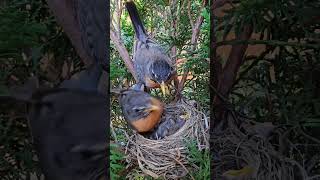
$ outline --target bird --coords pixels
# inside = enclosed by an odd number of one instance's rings
[[[93,0],[89,1],[85,0],[64,1],[58,0],[47,0],[49,7],[52,11],[58,22],[66,32],[78,32],[74,34],[66,33],[74,46],[79,48],[91,62],[88,68],[80,73],[75,77],[64,81],[54,88],[33,87],[39,84],[33,79],[22,88],[11,95],[14,99],[26,102],[28,106],[28,113],[27,117],[35,149],[38,156],[41,169],[44,175],[46,180],[94,180],[109,179],[108,163],[108,158],[107,154],[108,150],[108,135],[109,93],[99,91],[98,86],[103,71],[108,71],[107,48],[108,1],[100,0]],[[68,17],[71,23],[65,23]],[[71,18],[65,14],[71,15]]]
[[[98,84],[102,74],[102,70],[109,71],[109,64],[107,60],[107,45],[106,47],[107,39],[107,13],[107,1],[103,0],[94,0],[89,2],[84,0],[77,0],[72,4],[74,5],[75,19],[79,25],[78,30],[80,31],[81,39],[81,43],[85,52],[93,61],[89,67],[84,71],[79,73],[77,77],[72,79],[72,81],[66,81],[61,84],[61,87],[70,88],[79,88],[88,90],[97,89]]]
[[[169,94],[168,84],[172,81],[173,77],[176,72],[170,58],[163,48],[156,42],[150,38],[147,34],[143,24],[140,18],[137,8],[135,3],[131,0],[125,2],[125,5],[128,12],[135,31],[136,39],[133,52],[133,56],[134,68],[137,75],[137,83],[142,83],[148,88],[161,88],[163,95]]]
[[[166,118],[162,118],[159,124],[150,135],[149,138],[155,140],[162,139],[167,136],[169,136],[173,134],[179,130],[185,123],[185,120],[178,117],[177,118],[171,117],[164,117]]]
[[[164,107],[163,103],[158,99],[143,91],[137,90],[141,87],[137,87],[137,89],[130,89],[120,91],[119,101],[124,117],[130,127],[138,132],[142,134],[146,133],[151,132],[154,128],[160,122]]]
[[[105,95],[91,91],[84,91],[80,89],[73,89],[55,88],[53,89],[41,90],[34,92],[28,107],[29,108],[28,119],[34,146],[39,158],[39,163],[43,173],[48,180],[73,180],[71,179],[84,180],[90,179],[94,180],[103,179],[108,176],[107,167],[107,125],[108,105],[106,102],[107,99]]]

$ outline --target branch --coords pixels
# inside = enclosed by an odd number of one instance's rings
[[[137,81],[136,75],[134,69],[133,63],[126,48],[117,36],[113,29],[110,29],[110,36],[111,40],[114,44],[119,53],[129,71],[133,76],[136,81]]]
[[[120,0],[116,0],[115,3],[115,12],[117,17],[112,17],[110,32],[110,38],[118,52],[123,61],[124,61],[125,65],[130,73],[131,73],[137,83],[137,79],[133,63],[131,59],[128,51],[124,45],[121,39],[121,17],[123,9],[122,1]],[[113,24],[112,22],[113,20]]]
[[[237,75],[237,73],[243,61],[242,60],[248,45],[249,44],[242,44],[238,45],[233,45],[227,62],[223,70],[221,78],[219,80],[218,91],[226,97],[227,97],[231,89]],[[240,40],[248,40],[251,36],[253,30],[252,26],[246,26],[243,31],[238,38]]]
[[[121,37],[121,26],[120,21],[121,23],[121,17],[123,9],[122,1],[118,1],[116,2],[117,4],[117,11],[116,9],[117,13],[117,17],[118,15],[117,20],[117,32],[116,30],[119,40]]]
[[[241,44],[239,45],[233,45],[228,59],[225,66],[222,71],[220,75],[219,73],[219,78],[217,84],[217,92],[223,96],[223,97],[228,98],[229,95],[237,76],[239,69],[243,62],[243,58],[245,53],[248,46],[248,44]],[[223,101],[219,96],[215,95],[213,101],[213,106],[216,107],[214,115],[215,115],[215,121],[212,128],[225,127],[223,124],[221,127],[221,122],[226,124],[226,118],[225,120],[226,114],[227,112],[225,108],[221,108],[223,107]],[[244,29],[240,36],[236,37],[237,39],[242,40],[247,40],[250,38],[253,31],[253,27],[251,25],[247,25]]]
[[[191,51],[193,52],[196,48],[199,35],[201,29],[200,28],[203,22],[204,18],[201,14],[202,10],[204,9],[208,2],[207,0],[203,0],[202,5],[199,10],[199,16],[197,17],[195,23],[192,19],[191,10],[191,1],[189,0],[188,3],[188,8],[187,8],[191,26],[192,27],[191,44]],[[179,95],[180,96],[183,89],[185,83],[187,79],[187,77],[189,73],[189,69],[187,67],[184,71],[184,73],[180,82],[179,82],[177,91],[175,99],[179,99]]]
[[[180,98],[181,100],[181,93],[183,89],[185,82],[186,82],[189,71],[185,71],[180,82],[179,82],[176,95],[175,96],[174,102],[177,102]]]
[[[201,14],[202,10],[204,9],[208,2],[207,0],[203,0],[203,2],[201,8],[199,10],[200,15],[198,16],[196,21],[192,26],[192,39],[191,37],[192,50],[195,50],[196,44],[199,36],[200,28],[203,22],[204,18]],[[192,18],[191,21],[192,23]]]
[[[188,0],[188,4],[187,9],[188,15],[192,29],[193,31],[194,27],[194,24],[191,13],[191,0]]]
[[[230,0],[215,0],[212,4],[212,10],[214,10],[218,8],[223,6],[224,5],[228,3],[231,3]]]
[[[177,26],[180,19],[178,14],[180,13],[177,10],[177,1],[175,0],[173,0],[171,4],[171,8],[173,9],[171,14],[172,18],[171,17],[172,21],[171,25],[172,33],[171,35],[175,40],[177,36]],[[173,63],[174,64],[176,64],[177,56],[177,49],[176,45],[173,45],[171,49],[171,55]],[[176,78],[179,76],[175,75],[174,78],[174,83],[175,89],[178,89],[179,83],[178,79]]]

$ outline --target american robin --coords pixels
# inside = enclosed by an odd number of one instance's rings
[[[73,179],[82,180],[92,179],[97,180],[107,176],[107,169],[106,165],[107,159],[106,155],[107,147],[107,122],[108,106],[106,102],[107,98],[103,95],[92,91],[87,91],[72,89],[66,89],[61,88],[57,89],[51,89],[34,93],[29,107],[29,113],[28,117],[34,145],[38,155],[41,168],[47,180],[69,180]]]
[[[121,91],[119,100],[122,110],[124,117],[128,123],[128,125],[140,133],[146,133],[151,131],[160,121],[163,110],[163,106],[162,102],[143,91],[131,89]]]
[[[175,75],[175,70],[172,64],[171,60],[163,48],[148,36],[141,20],[134,2],[130,0],[130,1],[125,2],[126,7],[129,13],[135,32],[137,40],[135,42],[133,58],[135,71],[137,75],[138,83],[143,83],[146,87],[151,88],[157,88],[161,87],[161,89],[164,95],[168,93],[168,89],[167,85],[173,78],[174,73]]]
[[[107,149],[107,133],[108,129],[107,124],[108,111],[107,96],[97,92],[79,89],[65,88],[56,88],[36,89],[37,83],[36,78],[31,78],[24,86],[11,92],[11,97],[5,97],[5,101],[13,98],[17,100],[27,102],[28,108],[28,113],[27,117],[35,149],[37,153],[42,171],[47,180],[70,180],[74,179],[81,180],[93,179],[94,180],[107,179],[108,173],[106,165],[107,159],[106,153]]]

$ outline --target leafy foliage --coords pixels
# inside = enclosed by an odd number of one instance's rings
[[[195,164],[199,167],[195,170],[191,170],[191,174],[193,175],[194,179],[205,180],[210,179],[210,157],[209,150],[199,150],[196,142],[191,140],[190,140],[186,142],[188,149],[189,157],[189,161],[193,164]]]
[[[291,144],[286,147],[296,149],[291,151],[290,157],[302,164],[304,168],[310,165],[306,164],[306,161],[311,160],[320,148],[319,143],[313,144],[312,140],[304,136],[299,138],[293,138],[297,135],[289,132],[291,127],[299,127],[303,134],[312,134],[312,138],[320,139],[319,128],[320,123],[319,108],[319,79],[318,81],[320,63],[319,58],[320,47],[319,44],[319,9],[320,5],[319,1],[295,0],[290,1],[262,0],[251,1],[247,0],[233,1],[233,7],[224,11],[227,13],[222,17],[216,17],[218,46],[228,44],[252,44],[266,45],[262,48],[256,48],[262,51],[259,55],[247,56],[243,58],[243,63],[240,68],[237,79],[234,84],[228,99],[239,114],[251,121],[264,122],[271,122],[281,128],[285,129],[289,128],[288,133],[288,140]],[[257,35],[255,40],[241,41],[234,40],[226,41],[224,40],[234,32],[236,38],[244,31],[244,27],[252,27],[253,31]],[[310,175],[319,173],[319,167],[311,165],[313,170],[307,171]],[[269,141],[276,147],[280,146],[277,141]],[[278,136],[271,136],[275,138]]]
[[[115,144],[110,144],[110,175],[112,180],[117,179],[124,179],[124,177],[121,177],[117,174],[120,172],[124,170],[125,168],[125,167],[121,162],[123,159],[124,161],[124,154],[120,153],[118,149],[116,148],[120,148]]]
[[[193,21],[201,14],[204,18],[198,38],[199,40],[194,51],[191,43],[192,29],[190,22],[188,11],[188,5],[187,1],[175,1],[159,0],[161,1],[147,0],[142,1],[138,0],[134,2],[136,3],[141,18],[149,35],[159,43],[168,53],[172,58],[173,64],[177,60],[182,61],[178,68],[178,74],[181,77],[185,69],[189,69],[192,76],[185,84],[183,92],[184,97],[196,100],[207,110],[209,103],[208,87],[209,75],[209,45],[210,21],[209,8],[205,9],[201,12],[199,12],[202,2],[201,0],[191,1],[190,8],[190,14]],[[117,6],[121,1],[113,0],[111,3],[111,14],[113,14],[113,20],[112,24],[115,32],[120,34],[120,39],[131,56],[133,52],[134,32],[128,13],[123,6],[120,18],[117,10]],[[110,58],[111,66],[111,84],[112,88],[127,88],[135,83],[133,78],[127,69],[114,44],[111,41],[111,51]],[[121,129],[127,125],[121,119],[121,111],[116,98],[112,98],[111,109],[113,126],[115,126],[116,131],[114,136],[120,141],[118,137],[121,136],[122,131],[117,131],[117,128]],[[137,173],[136,179],[150,179],[138,173]],[[159,90],[152,90],[151,94],[155,96],[159,95]],[[176,47],[176,53],[173,53],[172,47]],[[165,102],[170,100],[163,98],[161,100]],[[120,27],[120,33],[118,32]]]
[[[55,66],[55,70],[59,69],[67,56],[73,60],[78,60],[78,57],[72,48],[71,44],[67,38],[62,32],[62,29],[57,25],[46,4],[46,0],[5,0],[0,3],[0,66],[0,95],[7,94],[10,86],[23,83],[32,74],[37,74],[42,84],[44,82],[52,84],[57,83],[46,79],[47,73],[40,68],[40,62],[46,54],[54,52],[56,63],[60,66]],[[1,179],[17,179],[38,177],[39,180],[41,175],[37,157],[33,148],[31,137],[26,117],[25,106],[8,102],[0,102],[0,135],[1,144],[0,149],[0,175]]]

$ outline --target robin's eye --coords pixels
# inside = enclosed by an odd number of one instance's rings
[[[134,108],[133,110],[137,113],[142,111],[142,108]]]

